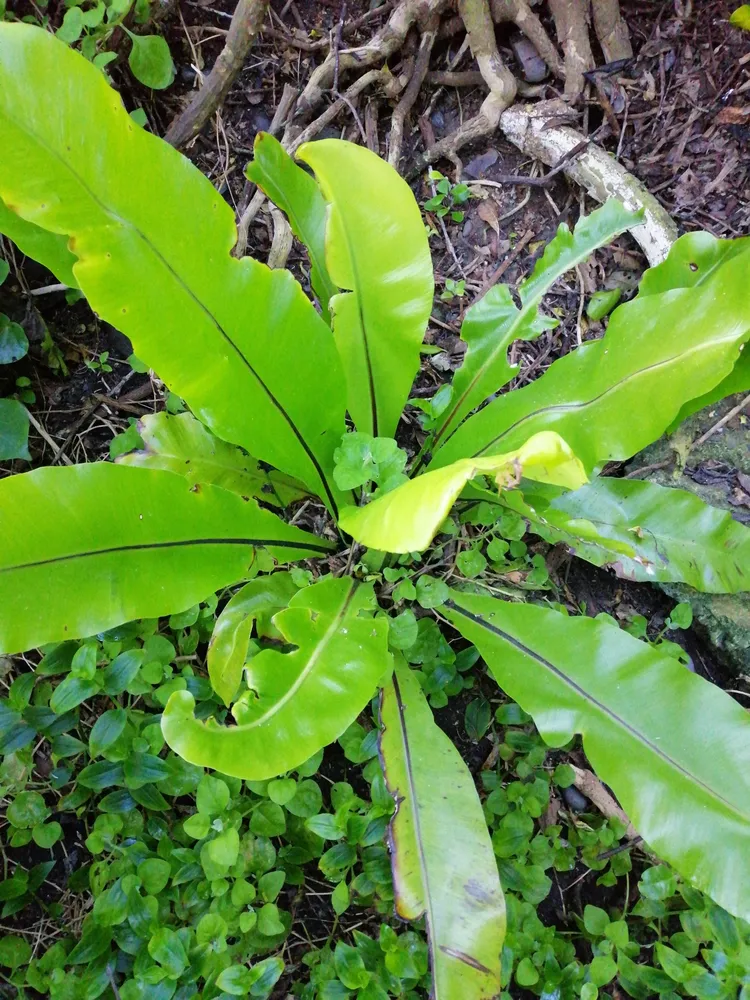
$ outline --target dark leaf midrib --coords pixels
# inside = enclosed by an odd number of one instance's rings
[[[137,543],[113,546],[107,548],[87,550],[11,566],[0,567],[0,574],[32,569],[81,559],[132,552],[187,547],[221,545],[249,547],[275,547],[315,551],[330,554],[331,549],[327,546],[299,541],[262,538],[213,538],[209,537],[170,541]]]

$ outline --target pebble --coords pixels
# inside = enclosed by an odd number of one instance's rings
[[[511,47],[520,66],[524,80],[529,83],[540,83],[548,76],[548,67],[532,43],[524,35],[514,35],[510,41]]]
[[[566,804],[573,812],[580,813],[587,809],[589,804],[586,798],[574,785],[570,785],[562,790],[562,796]]]

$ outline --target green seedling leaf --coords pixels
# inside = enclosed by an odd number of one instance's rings
[[[89,736],[89,752],[92,757],[97,757],[105,749],[115,742],[123,732],[127,719],[127,712],[123,709],[114,709],[104,712],[96,721]]]
[[[228,785],[221,779],[208,775],[203,775],[197,787],[196,804],[199,814],[203,814],[210,818],[221,816],[228,807],[230,800],[230,791]]]
[[[8,806],[6,812],[6,818],[11,825],[18,829],[29,829],[38,825],[48,816],[49,810],[41,794],[33,791],[21,791]]]
[[[10,399],[0,399],[0,461],[19,459],[31,460],[31,456],[28,449],[29,419],[28,412],[25,406],[16,400]]]
[[[414,673],[398,656],[392,681],[384,688],[381,706],[382,730],[380,748],[389,792],[399,804],[390,832],[396,911],[400,918],[414,920],[425,915],[431,944],[434,988],[436,997],[460,997],[464,1000],[479,1000],[496,995],[500,987],[500,956],[505,930],[505,910],[492,845],[471,774],[450,740],[437,726]]]
[[[274,615],[273,623],[285,641],[296,648],[287,653],[268,648],[255,655],[248,667],[248,681],[253,697],[239,700],[231,711],[238,725],[226,728],[197,721],[193,713],[195,701],[187,691],[173,693],[162,717],[162,730],[169,746],[191,763],[214,767],[222,773],[255,780],[273,777],[303,764],[315,751],[336,739],[354,721],[390,668],[390,655],[387,651],[387,621],[370,617],[373,598],[371,585],[360,586],[350,578],[328,578],[295,594],[287,608]]]
[[[78,41],[84,29],[84,23],[83,12],[80,7],[74,6],[68,8],[64,15],[62,23],[56,34],[61,41],[69,44],[73,44]]]
[[[584,748],[599,777],[610,785],[641,837],[688,881],[735,915],[746,919],[749,913],[750,867],[746,847],[750,826],[750,715],[728,695],[666,655],[605,622],[583,617],[569,618],[554,610],[454,592],[442,612],[466,638],[476,645],[500,686],[534,718],[546,743],[563,747],[577,733],[582,733]],[[654,892],[657,869],[643,875],[642,893]]]
[[[163,37],[156,35],[136,35],[125,29],[130,38],[132,45],[128,60],[130,68],[137,80],[146,86],[155,89],[165,89],[174,81],[175,71],[168,45]]]
[[[9,320],[7,316],[0,313],[0,365],[13,363],[21,359],[28,353],[29,343],[23,328],[18,324]]]
[[[326,233],[326,260],[331,279],[343,291],[330,299],[335,340],[347,379],[347,405],[358,431],[378,436],[393,437],[420,362],[419,349],[431,311],[434,287],[430,250],[421,215],[409,186],[392,167],[365,147],[328,139],[302,145],[296,156],[311,166],[329,209]]]
[[[0,523],[36,524],[33,536],[6,538],[0,557],[0,601],[5,609],[0,626],[0,650],[14,652],[77,634],[90,635],[131,619],[157,616],[190,607],[215,590],[245,576],[259,546],[265,547],[280,562],[327,550],[329,545],[279,520],[275,515],[225,490],[206,485],[199,493],[191,491],[185,480],[167,472],[99,463],[61,468],[45,468],[0,480]],[[45,586],[46,602],[34,600],[40,586]]]

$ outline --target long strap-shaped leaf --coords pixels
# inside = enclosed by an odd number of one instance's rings
[[[750,251],[727,260],[704,284],[641,297],[618,308],[612,315],[606,335],[599,341],[585,345],[557,361],[533,384],[499,397],[466,421],[436,454],[431,467],[442,467],[461,457],[483,455],[512,449],[540,429],[556,430],[568,443],[589,472],[607,461],[628,458],[660,436],[675,418],[685,402],[711,389],[731,372],[744,342],[750,337],[750,296],[746,295],[750,271]]]
[[[505,907],[491,841],[471,774],[450,739],[439,729],[414,673],[398,656],[392,681],[383,689],[381,705],[382,734],[379,745],[388,787],[398,805],[389,831],[397,914],[410,921],[425,915],[428,930],[435,1000],[489,1000],[500,993],[500,957],[505,931]]]
[[[704,283],[728,260],[739,254],[750,252],[750,236],[734,239],[718,239],[706,232],[686,233],[675,242],[666,260],[659,265],[646,271],[639,288],[638,297],[659,293],[674,288],[694,287]],[[685,403],[671,426],[670,431],[693,413],[730,395],[750,390],[750,350],[744,349],[731,372],[719,383],[704,394]]]
[[[12,240],[25,255],[43,264],[63,283],[71,287],[78,287],[73,272],[73,266],[77,259],[69,250],[67,236],[49,232],[27,221],[0,201],[0,232]]]
[[[473,409],[506,384],[519,370],[508,362],[508,350],[513,341],[533,339],[545,330],[556,327],[559,321],[540,313],[539,307],[544,295],[559,278],[589,256],[597,248],[609,243],[613,238],[638,222],[640,216],[627,210],[617,200],[610,200],[591,214],[580,219],[573,233],[566,224],[561,224],[554,239],[548,244],[529,278],[519,286],[520,309],[516,306],[508,285],[497,285],[467,311],[461,330],[461,337],[467,344],[465,359],[453,379],[451,402],[436,431],[432,444],[433,450]]]
[[[725,693],[669,658],[610,624],[583,617],[569,618],[558,612],[526,604],[515,605],[492,598],[455,593],[444,609],[451,623],[478,648],[499,685],[533,717],[544,739],[553,746],[565,745],[575,733],[582,733],[584,748],[599,776],[612,787],[635,827],[653,849],[696,886],[738,917],[750,918],[750,714]]]
[[[644,481],[600,477],[582,488],[562,495],[541,516],[549,519],[552,525],[574,531],[579,520],[592,526],[600,538],[630,545],[636,555],[615,557],[617,575],[632,579],[683,582],[703,592],[728,593],[750,590],[750,529],[734,520],[729,512],[712,507],[688,491],[673,489]],[[583,558],[589,558],[585,550],[579,552]]]
[[[356,718],[390,670],[391,659],[387,649],[387,620],[372,618],[373,597],[371,585],[360,586],[350,578],[329,578],[299,592],[289,603],[289,607],[275,615],[272,621],[286,641],[297,648],[285,654],[268,648],[255,656],[248,666],[249,693],[232,708],[237,726],[221,727],[215,721],[201,722],[194,717],[194,698],[187,692],[174,692],[162,716],[162,729],[168,745],[190,763],[216,768],[223,773],[251,780],[262,780],[295,768],[318,750],[338,738]]]
[[[51,231],[70,235],[77,280],[95,311],[129,336],[139,357],[156,370],[216,434],[303,481],[336,511],[337,491],[330,481],[333,452],[344,430],[345,385],[331,333],[288,271],[272,271],[251,259],[236,260],[228,253],[237,237],[232,212],[205,177],[172,147],[135,125],[99,70],[50,34],[30,25],[0,24],[0,195],[23,217]]]
[[[307,246],[311,264],[311,283],[320,303],[324,319],[330,323],[329,302],[338,290],[328,272],[325,257],[325,239],[327,212],[327,205],[313,177],[296,164],[280,143],[273,136],[260,131],[254,139],[254,159],[246,168],[246,176],[258,186],[288,217],[294,235]]]
[[[332,139],[303,144],[296,155],[313,168],[323,194],[330,204],[326,240],[326,261],[332,281],[345,291],[331,299],[334,334],[348,382],[348,408],[358,430],[377,436],[393,436],[419,364],[419,350],[432,306],[433,278],[430,251],[422,217],[410,188],[392,167],[366,148]]]
[[[299,588],[294,584],[291,574],[286,571],[269,575],[264,574],[248,583],[230,599],[217,619],[208,649],[207,660],[209,676],[213,688],[226,705],[230,705],[237,693],[241,680],[253,626],[258,619],[268,619],[276,612],[287,606]]]
[[[217,485],[243,496],[251,496],[282,507],[309,494],[301,484],[281,472],[264,470],[256,460],[248,456],[240,449],[216,437],[189,412],[172,415],[162,412],[145,416],[139,421],[138,428],[145,448],[119,457],[118,464],[161,469],[184,476],[191,485],[204,484]]]
[[[219,588],[246,577],[252,565],[256,546],[265,546],[280,563],[330,552],[331,545],[284,522],[258,505],[220,488],[205,486],[193,493],[185,479],[168,472],[97,463],[88,465],[41,469],[0,480],[0,652],[14,653],[51,641],[94,634],[125,621],[183,611]]]

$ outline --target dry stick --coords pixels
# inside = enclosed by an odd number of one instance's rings
[[[225,45],[201,88],[190,102],[186,109],[175,118],[167,131],[165,139],[174,146],[179,148],[194,138],[222,103],[244,63],[245,59],[255,37],[262,27],[269,0],[238,0],[226,39]]]
[[[633,50],[627,25],[621,15],[619,4],[619,0],[592,0],[593,18],[595,32],[603,51],[606,63],[611,63],[624,59],[629,59],[633,57]]]
[[[513,22],[535,47],[538,53],[555,76],[561,79],[565,77],[563,62],[554,43],[550,38],[537,15],[531,9],[527,0],[492,0],[491,9],[494,21],[498,23],[509,21]]]
[[[704,434],[691,444],[690,449],[702,444],[728,423],[733,417],[742,412],[742,410],[750,404],[750,394],[741,400],[741,402],[734,407],[710,428]]]
[[[566,175],[586,189],[595,200],[603,202],[612,197],[617,198],[630,210],[644,210],[644,222],[631,230],[632,236],[639,242],[651,266],[655,266],[665,258],[678,233],[675,223],[664,209],[639,181],[607,153],[593,143],[589,143],[587,149],[564,166]],[[527,106],[517,105],[505,111],[500,120],[500,127],[507,138],[526,155],[534,157],[549,165],[554,165],[583,141],[584,137],[572,128],[555,124],[566,107],[561,101],[549,101]]]
[[[378,112],[379,102],[377,98],[373,98],[367,102],[365,109],[365,123],[366,143],[368,148],[373,152],[379,154],[378,123]]]
[[[583,91],[585,83],[584,73],[590,71],[595,65],[588,34],[588,22],[589,0],[547,0],[555,23],[557,36],[563,48],[565,59],[565,96],[570,99],[577,99]]]
[[[398,169],[401,152],[405,122],[415,102],[429,67],[429,61],[436,37],[440,18],[436,15],[432,15],[423,30],[417,55],[411,77],[393,114],[391,128],[388,161],[394,168]]]

